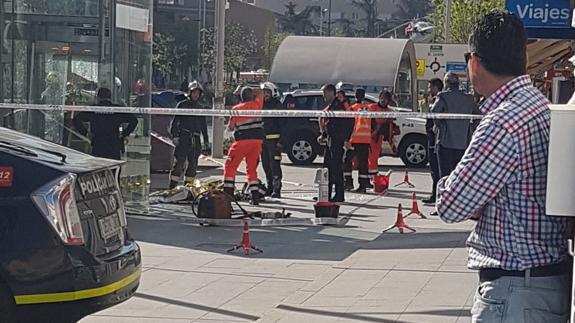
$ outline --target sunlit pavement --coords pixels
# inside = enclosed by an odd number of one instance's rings
[[[384,234],[380,232],[395,222],[398,204],[402,202],[405,216],[411,207],[411,194],[415,191],[419,200],[429,195],[431,180],[427,171],[413,170],[409,175],[416,188],[394,187],[384,196],[347,194],[347,202],[341,212],[351,217],[346,226],[255,227],[251,229],[251,241],[265,253],[245,256],[241,253],[229,254],[225,251],[241,241],[241,227],[203,227],[173,218],[132,216],[129,220],[130,230],[141,245],[144,265],[141,285],[135,297],[125,303],[83,319],[81,323],[110,322],[324,322],[470,322],[469,311],[477,278],[475,273],[466,269],[466,253],[464,242],[473,224],[446,225],[436,217],[421,219],[413,214],[406,221],[417,233],[400,235],[395,229]],[[311,186],[318,163],[310,167],[292,167],[289,161],[284,164],[285,190],[281,203],[268,204],[272,209],[285,208],[295,216],[313,216],[312,198],[316,190]],[[382,157],[380,170],[394,169],[391,186],[403,181],[403,168],[400,160]],[[420,207],[427,216],[433,209],[419,202]],[[222,170],[211,168],[207,173],[216,174]]]

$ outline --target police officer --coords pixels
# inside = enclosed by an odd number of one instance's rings
[[[251,117],[235,116],[230,118],[228,126],[228,130],[234,132],[234,137],[235,141],[229,149],[227,158],[224,167],[224,192],[231,196],[234,196],[235,186],[235,179],[239,165],[245,158],[248,187],[250,192],[252,205],[258,205],[260,200],[259,183],[257,172],[258,161],[262,150],[263,141],[265,137],[262,119],[258,117]],[[248,87],[244,87],[241,91],[240,96],[241,103],[231,108],[234,110],[261,110],[263,106],[263,101],[262,97],[257,95],[254,90]]]
[[[353,129],[353,118],[322,118],[320,121],[321,134],[317,141],[323,142],[325,141],[327,145],[324,160],[324,167],[328,168],[329,172],[329,191],[330,201],[335,202],[344,202],[344,177],[343,170],[344,148],[345,143],[348,143]],[[322,88],[324,99],[327,105],[323,111],[345,111],[345,107],[341,101],[336,99],[336,87],[332,84],[326,84]],[[332,190],[335,185],[335,194],[332,198]]]
[[[203,136],[204,148],[209,147],[209,139],[206,120],[204,116],[175,115],[171,123],[170,132],[175,148],[174,154],[176,161],[170,177],[170,188],[176,187],[187,162],[187,169],[185,169],[185,182],[187,185],[192,184],[197,174],[198,159],[202,151],[200,136]],[[200,105],[200,99],[204,91],[200,83],[195,80],[188,85],[189,92],[186,98],[177,104],[177,109],[206,109]]]
[[[266,196],[271,196],[275,198],[281,198],[282,176],[281,162],[282,156],[282,140],[281,136],[282,128],[282,122],[281,118],[272,118],[268,117],[263,119],[263,126],[265,134],[265,140],[263,144],[261,158],[267,181]],[[263,110],[283,110],[283,106],[279,99],[280,94],[278,88],[272,82],[263,82],[260,87],[262,90],[264,102],[263,105]]]
[[[371,119],[364,117],[356,117],[353,132],[350,139],[351,149],[346,150],[344,169],[345,185],[346,190],[354,189],[352,173],[352,167],[354,158],[356,158],[359,173],[358,177],[359,187],[355,192],[360,193],[365,193],[370,184],[370,176],[368,172],[368,160],[371,138]],[[358,88],[355,93],[356,103],[350,107],[352,111],[368,111],[368,105],[363,102],[365,98],[365,90],[361,88]]]
[[[84,136],[88,135],[88,131],[83,123],[90,123],[90,134],[92,150],[92,155],[98,157],[120,160],[122,151],[124,150],[124,141],[135,129],[138,123],[137,119],[133,114],[101,112],[79,112],[73,120],[74,127]],[[97,92],[95,106],[107,106],[107,107],[120,106],[111,102],[112,92],[107,88],[99,88]],[[122,127],[122,131],[120,134],[120,127]]]
[[[434,125],[433,119],[427,119],[425,127],[428,141],[428,158],[430,167],[430,171],[432,179],[432,190],[431,195],[427,198],[422,200],[423,203],[428,204],[435,204],[436,198],[436,187],[440,177],[438,161],[436,151],[435,142],[436,136],[433,129]],[[438,78],[434,78],[429,81],[428,86],[428,93],[431,104],[435,103],[436,96],[443,90],[444,84],[442,80]]]

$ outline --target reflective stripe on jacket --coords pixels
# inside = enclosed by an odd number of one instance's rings
[[[265,137],[263,129],[263,123],[261,118],[255,117],[235,116],[230,118],[229,124],[235,127],[234,132],[234,136],[235,140],[256,139],[264,139]],[[232,108],[232,110],[261,110],[263,105],[263,100],[260,96],[256,100],[245,102],[237,105]]]

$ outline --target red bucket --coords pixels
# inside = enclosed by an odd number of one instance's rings
[[[389,185],[389,176],[385,175],[374,175],[374,191],[377,193],[383,193],[388,189]]]
[[[314,204],[315,216],[318,218],[324,217],[337,218],[339,214],[339,205],[333,202],[319,201]]]

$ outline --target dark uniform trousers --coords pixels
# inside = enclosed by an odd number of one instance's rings
[[[360,186],[364,187],[370,185],[370,178],[368,166],[368,162],[369,154],[370,144],[353,144],[353,150],[349,150],[345,152],[344,174],[345,180],[346,185],[353,186],[352,168],[353,164],[353,160],[357,155],[357,162],[359,174],[358,179]]]
[[[282,155],[282,151],[277,146],[279,142],[279,139],[266,139],[263,144],[261,157],[263,169],[264,169],[268,186],[273,185],[281,185],[281,180],[283,177],[281,166]]]
[[[465,152],[465,150],[447,148],[440,145],[435,146],[437,158],[439,164],[439,168],[440,178],[444,177],[449,176],[456,167],[459,162],[462,158]]]
[[[183,132],[180,137],[180,141],[176,147],[174,155],[176,160],[172,173],[172,183],[176,178],[180,178],[187,164],[185,171],[186,182],[193,180],[197,173],[198,160],[201,153],[200,134],[191,134]]]
[[[329,176],[329,196],[331,199],[333,190],[333,186],[335,186],[335,199],[343,199],[344,195],[344,174],[343,170],[344,154],[344,141],[335,141],[330,138],[328,138],[324,159],[324,167],[328,168]]]

